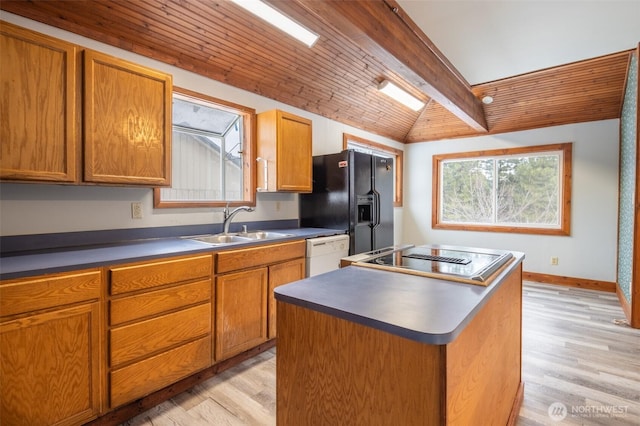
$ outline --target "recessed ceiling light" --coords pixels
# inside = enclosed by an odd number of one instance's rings
[[[391,82],[386,79],[379,84],[378,89],[383,93],[397,101],[401,103],[415,111],[418,111],[424,107],[425,103],[408,93]]]
[[[259,0],[231,0],[235,3],[274,26],[290,35],[310,47],[316,42],[319,36],[308,30],[279,11]]]
[[[492,103],[494,99],[490,96],[488,95],[486,95],[481,99],[484,104],[488,105]]]

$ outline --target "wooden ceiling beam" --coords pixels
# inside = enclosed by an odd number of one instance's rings
[[[479,132],[486,132],[488,127],[481,101],[473,93],[469,85],[419,28],[402,10],[395,0],[342,1],[338,0],[319,1],[315,0],[266,0],[284,13],[291,11],[291,2],[301,6],[314,17],[331,26],[344,35],[364,51],[380,60],[391,72],[402,77],[407,82],[449,110],[462,121]]]

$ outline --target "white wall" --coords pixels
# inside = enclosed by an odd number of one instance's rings
[[[221,209],[204,208],[192,209],[153,209],[152,189],[111,187],[44,185],[38,184],[4,184],[0,185],[0,232],[2,236],[76,231],[135,228],[214,223],[222,222]],[[174,85],[250,107],[255,108],[257,113],[276,108],[282,109],[313,120],[313,155],[339,152],[342,148],[342,136],[344,132],[397,148],[404,149],[402,144],[272,100],[145,57],[2,11],[0,19],[86,47],[160,70],[171,73],[174,79]],[[256,211],[252,213],[239,213],[236,221],[254,221],[298,218],[298,198],[296,194],[270,194],[258,193]],[[143,202],[143,219],[131,219],[131,202]],[[396,236],[401,232],[401,209],[396,209]]]
[[[523,269],[530,272],[614,282],[616,277],[618,181],[619,119],[588,123],[567,125],[541,129],[490,136],[411,144],[405,147],[406,172],[405,177],[405,198],[402,239],[406,243],[420,244],[428,243],[449,244],[523,251],[526,255]],[[571,235],[566,237],[484,232],[437,230],[431,228],[432,188],[432,154],[539,145],[573,141]],[[553,256],[559,257],[559,265],[551,267],[549,259]]]

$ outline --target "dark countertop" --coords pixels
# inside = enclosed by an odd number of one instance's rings
[[[276,239],[262,240],[224,245],[212,245],[198,241],[182,238],[162,238],[101,245],[83,246],[33,253],[28,253],[0,258],[0,279],[10,279],[103,266],[147,260],[164,257],[191,254],[203,253],[242,248],[259,245],[270,244],[296,240],[341,234],[345,231],[320,228],[297,228],[295,229],[269,229],[269,231],[292,234],[292,236]]]
[[[274,291],[277,300],[317,311],[427,344],[447,344],[455,339],[512,271],[520,265],[524,257],[523,253],[513,252],[515,259],[487,286],[460,283],[438,279],[355,266],[351,266],[278,287]]]

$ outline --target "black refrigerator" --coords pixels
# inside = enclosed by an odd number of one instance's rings
[[[305,227],[318,227],[336,229],[343,229],[348,232],[350,239],[349,255],[365,252],[393,245],[393,194],[394,184],[393,159],[386,158],[350,150],[346,150],[340,153],[313,157],[313,193],[300,194],[300,226]]]

